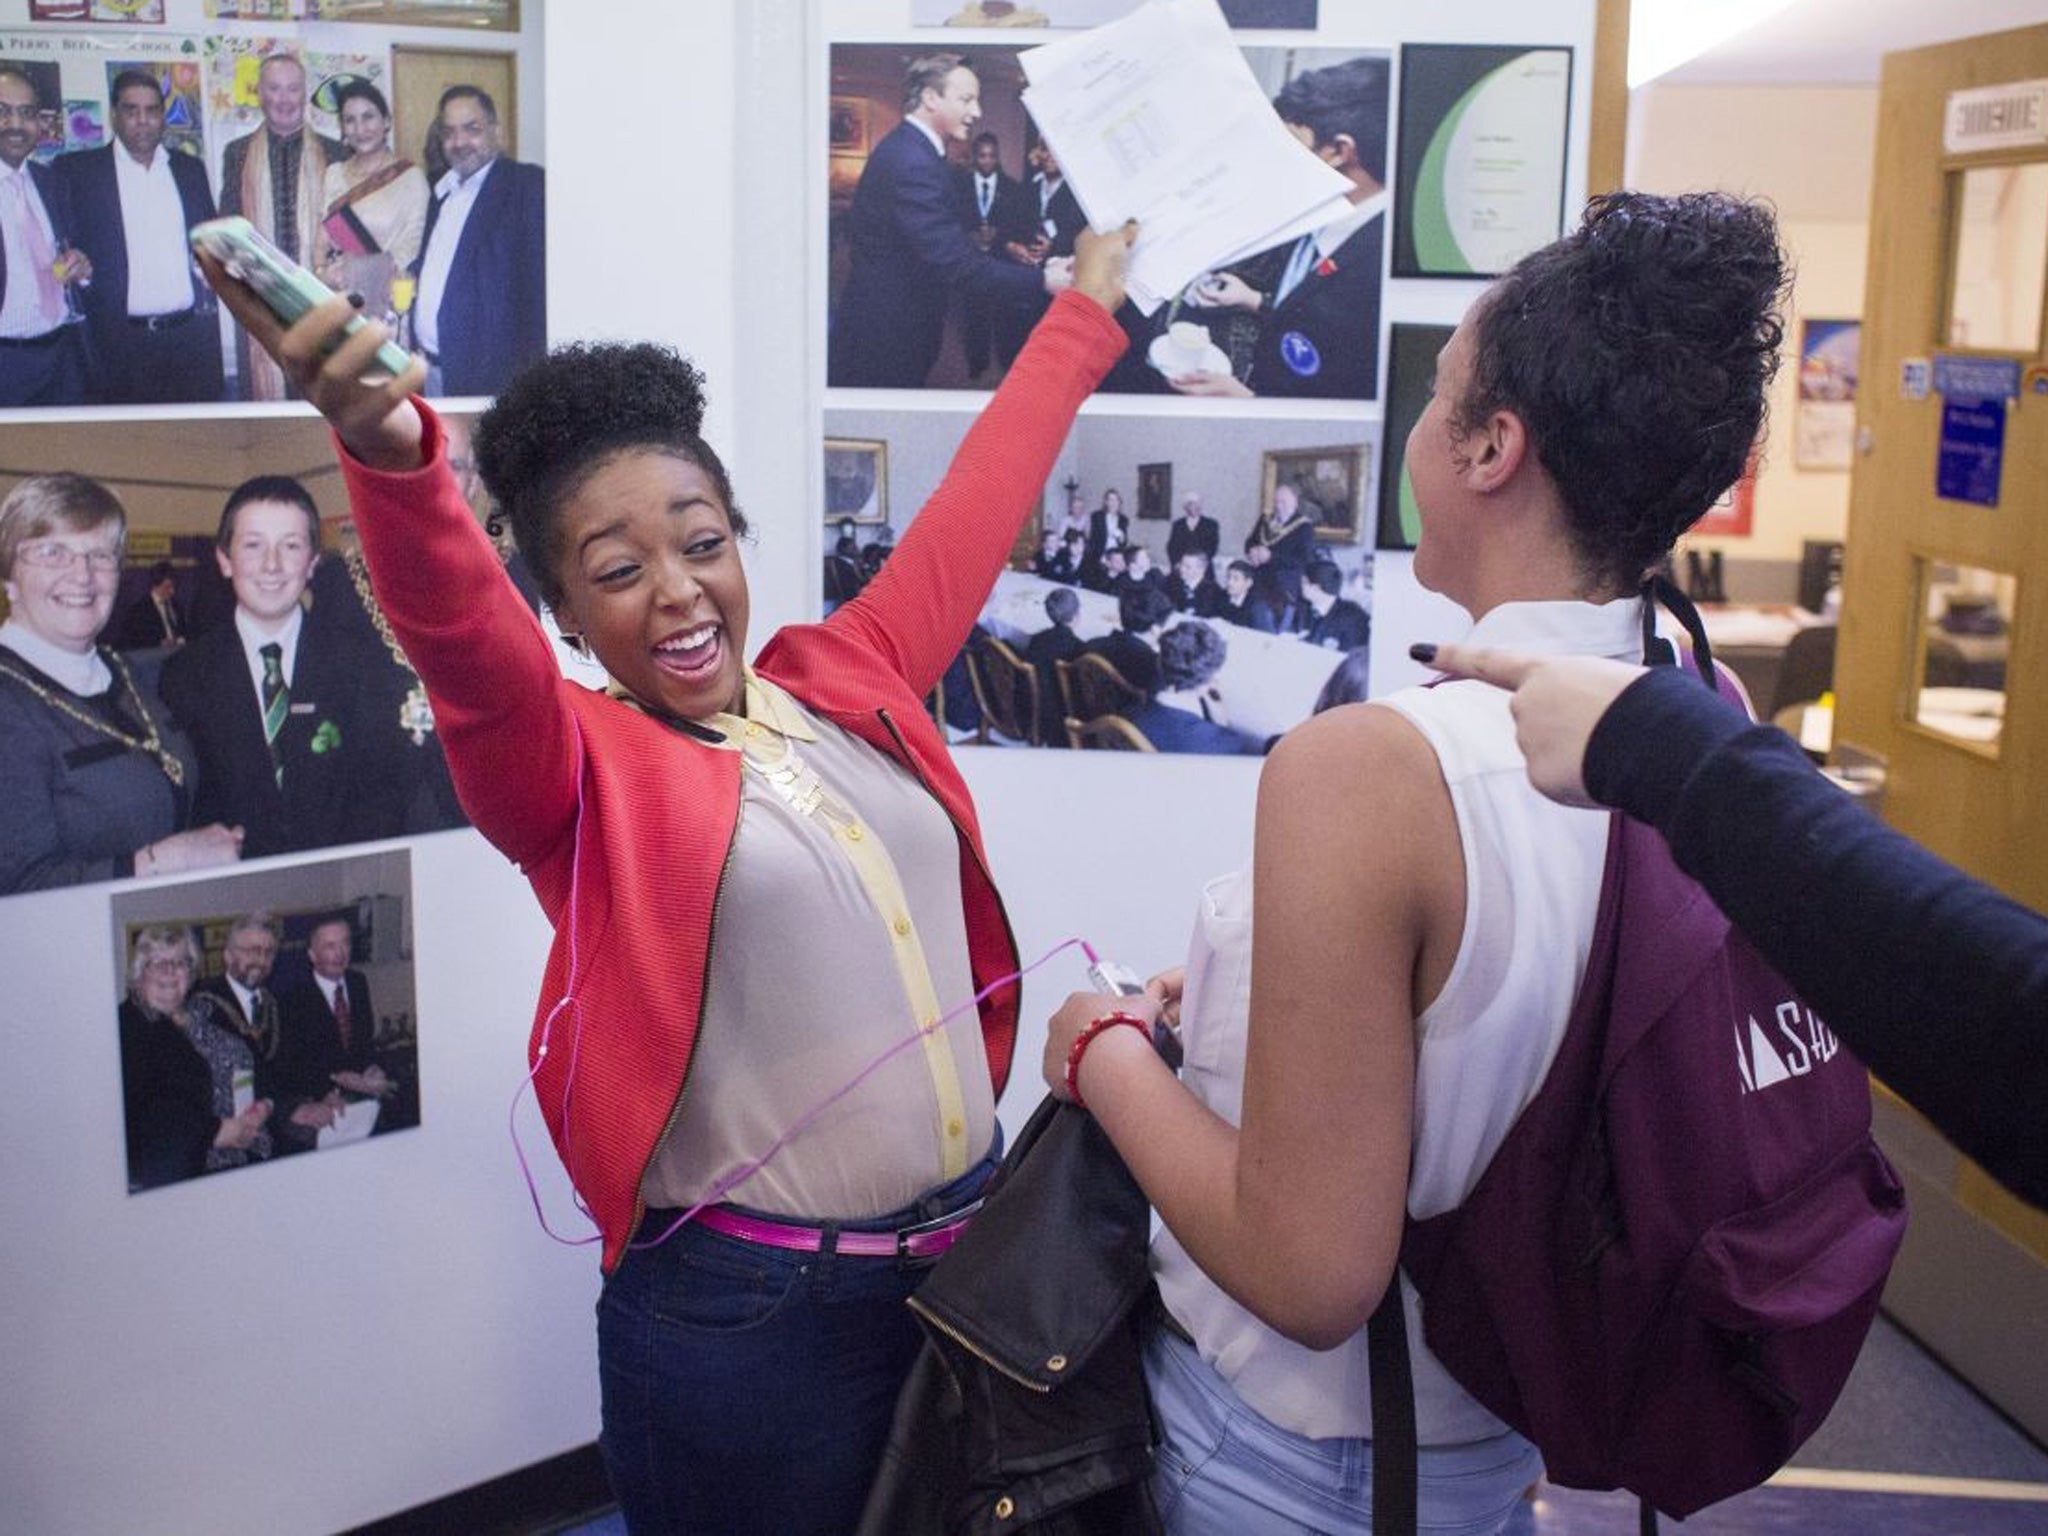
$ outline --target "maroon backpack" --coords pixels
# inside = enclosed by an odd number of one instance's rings
[[[1767,1480],[1823,1421],[1859,1354],[1906,1223],[1902,1185],[1872,1139],[1866,1071],[1676,863],[1656,830],[1614,815],[1588,963],[1561,1044],[1541,1086],[1461,1207],[1406,1226],[1400,1263],[1423,1301],[1426,1343],[1468,1393],[1539,1447],[1551,1480],[1572,1487],[1632,1490],[1652,1509],[1680,1517]],[[1370,1325],[1375,1421],[1375,1530],[1389,1536],[1414,1524],[1414,1423],[1398,1284]],[[1699,666],[1733,708],[1743,707],[1697,636]]]

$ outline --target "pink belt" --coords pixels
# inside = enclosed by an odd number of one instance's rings
[[[837,1230],[835,1248],[840,1255],[909,1258],[935,1258],[949,1250],[983,1203],[977,1200],[962,1209],[931,1221],[892,1231]],[[817,1252],[824,1247],[825,1229],[816,1226],[789,1224],[746,1215],[724,1206],[712,1206],[700,1211],[694,1220],[708,1229],[746,1241],[788,1250]]]

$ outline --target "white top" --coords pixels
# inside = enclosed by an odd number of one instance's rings
[[[455,171],[446,172],[434,188],[441,207],[425,248],[413,311],[414,337],[421,349],[439,356],[438,315],[452,266],[468,219],[498,157],[494,158],[465,180]]]
[[[64,323],[68,315],[60,294],[51,293],[51,303],[45,307],[45,285],[37,279],[36,269],[55,256],[55,231],[29,169],[29,160],[16,169],[0,162],[0,245],[4,245],[5,271],[4,294],[0,294],[0,338],[40,338]],[[34,241],[19,212],[24,208],[41,241]]]
[[[294,673],[296,647],[303,622],[304,609],[295,606],[277,632],[266,634],[259,630],[246,611],[237,607],[234,620],[260,710],[263,691],[264,665],[261,650],[264,645],[275,642],[281,649],[281,670],[287,690],[291,687]]]
[[[123,148],[116,145],[113,156],[128,265],[126,314],[139,317],[178,313],[193,308],[194,297],[184,211],[170,164],[171,149],[159,146],[146,169]]]
[[[79,697],[94,697],[104,692],[112,683],[112,672],[95,647],[80,653],[56,645],[31,630],[17,619],[11,618],[0,624],[0,644]]]
[[[910,115],[903,120],[919,131],[930,144],[936,153],[943,159],[946,154],[945,145],[937,130],[922,120]]]
[[[1590,944],[1607,841],[1607,813],[1560,807],[1530,786],[1503,690],[1460,682],[1400,691],[1379,702],[1413,722],[1437,752],[1456,816],[1467,875],[1465,924],[1460,947],[1442,991],[1417,1021],[1416,1093],[1408,1209],[1416,1218],[1438,1214],[1463,1200],[1542,1081],[1562,1034]],[[1153,1245],[1153,1266],[1170,1312],[1193,1334],[1201,1354],[1252,1408],[1283,1429],[1315,1438],[1371,1436],[1370,1385],[1365,1331],[1326,1353],[1308,1350],[1266,1327],[1200,1272],[1168,1230]],[[1235,1124],[1240,1116],[1251,983],[1252,890],[1249,870],[1213,882],[1203,894],[1187,966],[1183,1006],[1184,1082],[1210,1109]],[[1640,604],[1631,599],[1605,605],[1553,602],[1504,605],[1472,628],[1468,642],[1549,654],[1590,654],[1640,660]],[[1404,1277],[1420,1443],[1457,1445],[1500,1435],[1506,1427],[1455,1384],[1422,1342],[1420,1302]]]

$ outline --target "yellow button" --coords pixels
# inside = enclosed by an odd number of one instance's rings
[[[1004,1496],[998,1499],[994,1507],[994,1512],[997,1519],[1002,1520],[1007,1520],[1014,1514],[1015,1508],[1014,1501],[1008,1496]]]
[[[864,831],[860,824],[855,823],[847,826],[845,834],[850,841],[859,841],[864,837]]]
[[[745,734],[750,738],[758,738],[762,736],[763,732],[763,728],[757,723],[749,723],[746,727]]]
[[[893,925],[894,931],[898,936],[906,937],[912,932],[912,923],[908,917],[898,917]]]
[[[1062,1354],[1055,1354],[1047,1360],[1046,1365],[1047,1370],[1054,1373],[1062,1372],[1067,1368],[1068,1358]]]
[[[946,1132],[949,1137],[958,1138],[964,1134],[964,1125],[958,1118],[948,1120],[946,1127]]]

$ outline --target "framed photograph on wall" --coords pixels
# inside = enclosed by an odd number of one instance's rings
[[[1855,405],[1860,365],[1860,321],[1852,319],[1806,319],[1801,321],[1797,399],[1795,410],[1795,466],[1802,470],[1848,470],[1851,466],[1855,428]]]
[[[1390,333],[1385,429],[1382,438],[1375,546],[1384,550],[1414,550],[1420,536],[1420,514],[1405,463],[1406,440],[1428,403],[1438,354],[1453,334],[1454,326],[1395,324]]]
[[[828,135],[830,152],[835,155],[866,155],[870,147],[869,124],[869,101],[859,97],[835,96],[830,99],[828,114]]]
[[[1572,64],[1570,48],[1415,44],[1403,47],[1392,272],[1395,277],[1484,277],[1502,274],[1522,256],[1556,239],[1562,231]]]
[[[1139,464],[1137,472],[1136,518],[1146,521],[1165,521],[1170,519],[1172,511],[1173,466],[1171,462]]]
[[[829,527],[848,520],[860,525],[879,525],[888,522],[888,502],[887,441],[828,437],[824,442],[825,499],[824,520]]]
[[[1266,451],[1263,456],[1262,505],[1271,506],[1276,489],[1282,485],[1293,487],[1304,510],[1314,519],[1317,541],[1348,544],[1359,542],[1367,473],[1364,443],[1326,447]]]
[[[306,1154],[324,1154],[421,1123],[409,850],[396,849],[199,881],[122,891],[110,903],[129,1194]]]
[[[292,397],[282,374],[239,330],[189,269],[188,230],[213,216],[241,216],[338,291],[363,293],[365,311],[440,358],[427,390],[438,397],[490,397],[545,348],[545,183],[537,115],[520,132],[521,58],[516,5],[339,0],[91,1],[81,19],[161,22],[88,39],[40,28],[0,25],[0,61],[26,64],[41,119],[35,158],[58,172],[70,206],[59,232],[70,252],[54,292],[8,299],[22,334],[49,338],[39,353],[0,368],[0,408],[276,405]],[[469,222],[440,224],[432,189],[449,168],[469,177],[492,165]],[[156,161],[167,154],[176,217],[142,219],[137,183],[116,166]],[[129,291],[130,241],[145,268],[169,282]],[[463,261],[436,263],[429,248],[461,238]],[[162,116],[116,112],[116,96],[142,98]],[[442,156],[442,133],[464,134],[456,165]],[[439,101],[449,88],[460,89],[443,123]],[[346,15],[347,27],[310,25]]]

